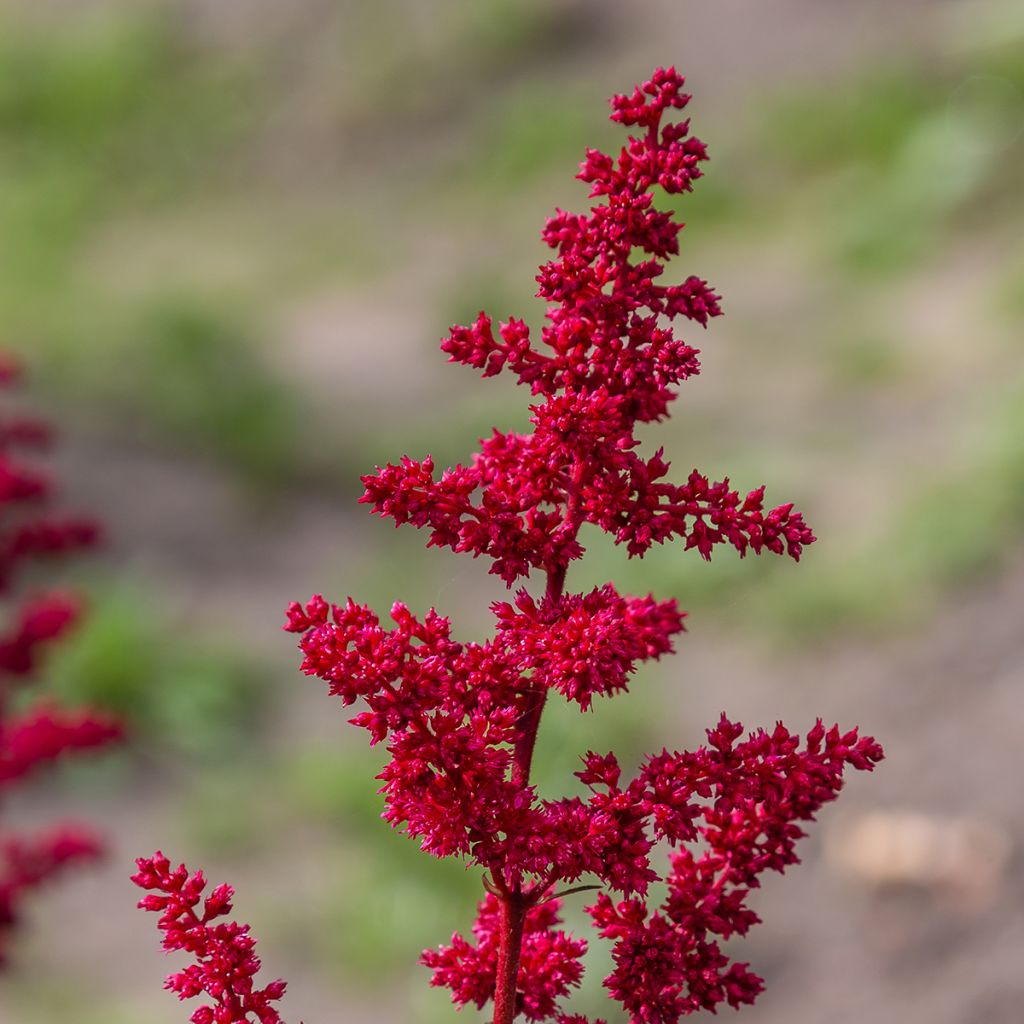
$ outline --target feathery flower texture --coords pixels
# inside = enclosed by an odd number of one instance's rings
[[[542,235],[555,254],[536,277],[549,310],[538,343],[520,319],[496,325],[483,311],[469,327],[454,327],[441,346],[451,359],[492,376],[506,370],[531,390],[532,433],[492,432],[469,463],[436,473],[432,459],[404,459],[365,477],[365,501],[380,515],[429,530],[429,543],[485,558],[510,588],[540,578],[545,587],[537,596],[521,585],[512,601],[495,604],[496,634],[485,644],[456,642],[447,619],[431,609],[422,619],[396,603],[388,626],[355,601],[330,606],[320,597],[290,608],[287,628],[302,635],[303,671],[323,679],[344,705],[365,704],[352,721],[387,746],[392,759],[381,774],[387,820],[437,856],[459,856],[484,869],[487,889],[471,939],[460,937],[422,957],[458,1005],[494,1003],[494,1018],[581,1024],[561,1003],[580,979],[586,943],[560,930],[556,889],[587,879],[603,890],[587,910],[601,936],[612,941],[615,968],[604,984],[634,1022],[668,1024],[696,1011],[753,1003],[763,984],[743,963],[730,963],[720,944],[759,921],[746,902],[761,873],[794,864],[801,825],[839,792],[846,767],[869,771],[883,754],[874,740],[817,724],[802,741],[781,725],[749,734],[723,716],[700,750],[651,756],[627,783],[613,754],[586,753],[579,776],[591,794],[585,799],[540,800],[529,778],[533,745],[549,691],[588,709],[594,699],[623,693],[637,664],[671,653],[684,619],[674,600],[623,596],[610,584],[581,595],[565,591],[567,569],[585,553],[578,534],[585,523],[606,531],[634,557],[674,538],[709,560],[716,547],[799,556],[815,537],[790,503],[766,510],[763,487],[745,495],[694,470],[680,483],[671,482],[663,450],[646,457],[638,451],[637,425],[663,419],[680,383],[699,372],[698,350],[674,335],[670,323],[679,316],[703,326],[720,312],[719,297],[702,278],[661,284],[667,261],[677,254],[680,225],[654,206],[654,188],[670,194],[690,191],[708,154],[685,120],[666,123],[663,115],[688,105],[681,75],[661,68],[631,94],[613,98],[611,119],[635,131],[617,157],[590,149],[578,175],[598,202],[587,215],[556,211]],[[645,894],[659,877],[669,886],[661,907],[649,908]],[[651,854],[662,839],[673,851],[661,875]]]
[[[164,933],[163,948],[169,952],[182,950],[190,954],[197,962],[168,976],[164,987],[177,993],[182,1001],[205,993],[214,1003],[201,1006],[189,1017],[193,1024],[281,1024],[281,1018],[273,1004],[281,998],[286,988],[286,983],[277,979],[260,990],[255,987],[254,978],[261,966],[248,925],[218,920],[231,913],[234,890],[228,884],[220,884],[204,897],[207,882],[201,871],[190,873],[183,863],[173,870],[168,859],[159,850],[152,857],[137,859],[138,872],[132,876],[132,882],[151,893],[140,900],[139,909],[161,913],[157,927]]]
[[[671,653],[685,617],[674,601],[621,595],[611,583],[580,595],[564,589],[570,564],[584,555],[579,530],[590,523],[636,556],[675,538],[707,560],[718,547],[799,556],[815,537],[791,503],[766,509],[763,488],[741,493],[695,470],[677,484],[662,451],[641,455],[635,428],[665,417],[678,385],[699,372],[698,350],[675,335],[670,324],[679,317],[703,326],[721,313],[718,294],[700,277],[661,283],[683,227],[654,206],[654,192],[690,192],[708,155],[686,120],[666,122],[665,115],[688,105],[683,78],[670,67],[612,103],[612,120],[635,131],[616,157],[590,149],[578,175],[597,202],[586,215],[557,211],[542,233],[555,256],[540,268],[538,295],[549,304],[539,339],[517,318],[496,325],[483,311],[472,325],[454,327],[441,345],[451,361],[474,367],[486,378],[506,371],[531,390],[531,433],[492,432],[469,462],[437,473],[432,458],[404,458],[364,477],[365,501],[379,515],[429,531],[429,544],[487,559],[515,596],[494,606],[496,632],[486,644],[457,642],[448,620],[432,609],[422,618],[396,603],[389,624],[355,601],[331,606],[320,597],[289,607],[287,629],[300,634],[304,672],[322,678],[344,705],[364,704],[352,722],[386,745],[391,758],[381,774],[386,819],[436,856],[458,856],[484,870],[486,889],[471,939],[460,936],[421,958],[457,1005],[494,1003],[494,1019],[585,1024],[561,1005],[580,979],[586,943],[560,929],[556,891],[584,880],[603,890],[587,910],[601,936],[612,941],[615,968],[604,984],[635,1024],[669,1024],[693,1012],[752,1003],[763,985],[746,964],[730,962],[720,944],[758,923],[746,900],[764,870],[781,871],[794,862],[801,826],[840,791],[845,768],[869,770],[883,757],[878,743],[818,723],[802,741],[782,725],[748,734],[724,716],[699,750],[652,755],[628,783],[614,754],[586,753],[578,776],[590,791],[585,799],[540,800],[530,781],[531,752],[549,692],[588,709],[594,699],[622,694],[638,664]],[[662,877],[669,893],[659,908],[647,906],[647,889]],[[659,840],[672,849],[667,871],[651,857]]]
[[[485,644],[456,641],[449,619],[432,609],[422,616],[395,602],[388,622],[354,599],[332,605],[319,596],[288,608],[286,629],[300,635],[304,673],[324,680],[343,706],[360,705],[352,720],[391,755],[380,776],[385,819],[437,857],[453,856],[483,870],[485,890],[471,934],[425,952],[421,960],[458,1006],[492,1007],[495,1024],[516,1020],[591,1024],[564,1004],[581,979],[586,942],[561,927],[561,902],[581,886],[601,890],[587,910],[600,937],[611,941],[614,969],[603,984],[634,1024],[670,1024],[693,1012],[753,1003],[763,985],[747,964],[731,962],[721,945],[759,922],[747,899],[765,870],[781,871],[794,862],[803,824],[839,793],[846,768],[870,771],[883,755],[875,740],[819,723],[802,739],[781,725],[748,733],[723,716],[695,752],[662,752],[646,759],[628,782],[614,753],[585,752],[578,773],[588,795],[542,800],[529,779],[534,746],[548,694],[588,709],[596,699],[624,694],[638,665],[670,653],[685,619],[675,601],[623,595],[610,583],[583,594],[565,589],[570,564],[585,555],[579,532],[586,524],[606,532],[634,557],[675,538],[707,560],[720,547],[798,557],[815,538],[792,504],[766,508],[763,487],[742,495],[726,479],[715,483],[697,470],[675,483],[663,451],[641,455],[636,428],[664,418],[680,384],[699,372],[698,351],[671,329],[679,317],[703,326],[720,313],[718,294],[700,277],[663,284],[682,226],[654,206],[654,192],[689,192],[708,154],[685,121],[664,120],[688,104],[683,78],[670,67],[612,103],[612,120],[635,131],[616,157],[590,149],[578,175],[597,202],[586,215],[557,211],[542,232],[554,254],[536,277],[548,314],[537,339],[521,319],[496,324],[483,311],[472,325],[453,327],[441,349],[487,378],[508,371],[532,394],[530,433],[492,431],[469,461],[438,473],[432,459],[405,457],[364,477],[364,501],[381,516],[428,531],[428,544],[485,559],[514,594],[494,605],[495,633]],[[250,976],[217,968],[216,992],[246,996]],[[181,942],[203,961],[206,923],[188,918]],[[169,892],[165,868],[144,863],[141,884]],[[208,974],[187,973],[171,983],[183,995],[207,984]],[[227,1012],[198,1018],[201,1023],[248,1021],[245,1004]],[[668,892],[659,906],[649,906],[650,885],[663,879]],[[163,923],[181,921],[175,895]],[[186,892],[183,874],[171,888]]]
[[[48,561],[92,545],[99,535],[95,524],[84,519],[57,517],[49,513],[53,485],[47,476],[18,456],[19,449],[45,446],[50,440],[49,428],[33,419],[7,414],[0,418],[0,595],[12,606],[0,633],[0,794],[38,769],[68,754],[98,748],[120,738],[119,724],[90,710],[64,710],[45,698],[29,699],[26,693],[38,669],[44,650],[73,626],[80,612],[74,597],[59,591],[16,593],[17,578],[35,562]],[[102,851],[102,841],[90,827],[65,822],[34,835],[18,835],[0,823],[0,965],[7,959],[13,929],[18,921],[24,896],[72,864],[97,858]],[[19,374],[16,364],[0,356],[0,386],[12,385]]]

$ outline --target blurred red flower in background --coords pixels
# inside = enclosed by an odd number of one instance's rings
[[[81,609],[73,595],[41,585],[41,569],[98,542],[99,528],[89,519],[60,516],[52,512],[54,484],[46,473],[23,458],[25,449],[40,449],[51,442],[50,429],[38,420],[10,413],[0,418],[0,597],[8,607],[0,636],[0,795],[31,774],[67,754],[101,747],[121,737],[121,725],[107,716],[85,709],[63,709],[43,693],[34,693],[42,686],[38,677],[44,651],[74,626]],[[70,865],[100,856],[104,845],[96,832],[86,825],[66,821],[30,835],[18,833],[0,818],[0,963],[6,960],[24,896]],[[17,363],[0,356],[0,385],[10,387],[19,376]]]

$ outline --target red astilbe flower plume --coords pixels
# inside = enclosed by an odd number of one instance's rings
[[[364,502],[382,516],[427,530],[429,544],[484,558],[516,596],[494,605],[495,634],[483,644],[458,642],[447,619],[433,610],[420,617],[396,603],[389,624],[354,599],[335,606],[319,596],[290,606],[286,628],[299,635],[305,673],[322,679],[345,706],[362,705],[352,721],[388,748],[389,761],[380,774],[386,819],[436,856],[456,856],[483,870],[487,892],[470,939],[459,937],[422,957],[458,1005],[492,1006],[495,1024],[516,1019],[587,1024],[563,1004],[580,978],[584,943],[559,929],[555,897],[588,887],[602,890],[588,911],[600,935],[613,943],[614,968],[604,984],[634,1024],[668,1024],[697,1011],[752,1003],[763,985],[744,963],[731,963],[721,944],[758,922],[747,898],[765,869],[781,871],[794,862],[802,824],[839,793],[846,769],[870,771],[883,755],[874,739],[816,725],[802,742],[782,725],[748,734],[724,717],[699,750],[651,756],[627,782],[614,754],[585,753],[579,774],[588,796],[543,801],[530,781],[533,747],[549,692],[587,710],[595,699],[622,696],[640,663],[670,654],[685,618],[674,601],[621,595],[611,583],[583,594],[566,591],[567,569],[585,554],[580,531],[589,524],[638,557],[674,538],[709,560],[718,549],[799,557],[815,536],[790,503],[766,507],[763,486],[744,493],[694,470],[675,483],[663,450],[641,454],[637,428],[665,417],[680,385],[699,372],[698,349],[674,333],[678,317],[705,328],[721,311],[717,293],[699,276],[665,284],[666,264],[679,253],[680,224],[654,206],[654,191],[689,192],[708,154],[684,121],[665,120],[688,105],[681,75],[670,67],[612,103],[612,120],[634,131],[617,156],[589,150],[578,174],[595,204],[584,214],[557,211],[542,233],[554,254],[536,276],[547,319],[536,334],[515,317],[497,324],[483,311],[472,325],[453,327],[441,346],[451,361],[474,367],[486,378],[507,371],[531,392],[529,432],[494,431],[464,463],[438,473],[431,457],[405,457],[364,477]],[[669,894],[656,909],[647,904],[652,883],[662,880]],[[668,846],[668,864],[654,855]]]
[[[34,562],[47,562],[94,544],[99,536],[95,524],[85,519],[55,517],[50,511],[54,489],[47,475],[24,461],[18,452],[50,443],[48,427],[28,417],[5,415],[0,418],[0,597],[8,599],[7,623],[0,628],[0,792],[44,766],[69,754],[103,747],[121,736],[119,723],[87,709],[61,709],[45,696],[28,697],[46,649],[73,626],[81,612],[77,599],[59,590],[18,594],[15,588],[18,576]],[[0,963],[5,962],[24,896],[69,866],[98,858],[104,849],[100,838],[87,826],[65,822],[34,836],[16,835],[7,824],[0,822]],[[17,366],[9,359],[0,356],[0,384],[11,384],[17,377]]]
[[[172,870],[169,860],[159,850],[152,857],[137,859],[138,872],[132,876],[132,882],[151,893],[138,902],[139,909],[161,913],[157,928],[164,933],[162,945],[166,952],[184,951],[194,957],[195,963],[167,977],[165,986],[184,1000],[205,994],[213,1000],[212,1004],[202,1005],[189,1019],[195,1024],[282,1024],[282,1019],[273,1004],[281,999],[286,989],[285,981],[277,980],[256,989],[254,979],[261,967],[249,926],[220,920],[231,912],[234,889],[222,883],[204,897],[207,882],[201,870],[191,874],[183,864]]]

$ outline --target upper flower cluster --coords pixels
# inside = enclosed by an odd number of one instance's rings
[[[542,238],[558,255],[540,268],[538,295],[548,302],[547,320],[536,342],[524,322],[513,318],[497,327],[483,311],[472,326],[455,326],[441,346],[451,360],[480,369],[486,377],[508,370],[540,400],[531,407],[533,430],[528,434],[494,431],[468,465],[451,468],[436,477],[432,459],[404,459],[364,478],[366,501],[381,514],[431,530],[430,543],[492,559],[492,570],[510,585],[534,570],[561,571],[584,552],[576,537],[582,523],[592,523],[628,547],[629,555],[643,555],[653,545],[677,537],[709,559],[716,544],[728,543],[740,552],[768,550],[797,557],[815,537],[788,503],[766,512],[761,488],[742,496],[724,481],[713,483],[695,470],[681,485],[666,480],[670,468],[661,451],[645,458],[637,451],[636,424],[662,419],[681,382],[699,372],[698,350],[674,335],[670,321],[680,316],[704,326],[721,312],[717,295],[703,279],[692,276],[678,284],[660,284],[668,260],[678,254],[681,224],[654,206],[654,188],[669,194],[690,191],[707,156],[705,145],[689,134],[689,121],[663,124],[664,112],[687,106],[682,75],[662,69],[631,95],[614,97],[612,120],[642,128],[615,157],[590,149],[578,175],[602,202],[583,215],[558,211],[545,227]]]
[[[28,686],[38,668],[43,650],[71,627],[79,615],[78,601],[61,591],[33,592],[12,598],[18,575],[33,562],[65,555],[96,543],[98,528],[89,520],[51,515],[52,484],[48,476],[18,456],[19,449],[44,447],[51,439],[48,428],[34,419],[11,415],[0,418],[0,596],[8,598],[12,607],[0,634],[0,796],[7,787],[64,754],[103,746],[121,736],[119,725],[105,716],[86,710],[63,710],[44,697],[12,709],[16,692]],[[17,836],[0,826],[0,963],[4,960],[23,895],[74,862],[95,858],[103,847],[98,837],[84,825],[64,824],[32,836]],[[14,383],[18,369],[10,360],[0,359],[0,386]]]

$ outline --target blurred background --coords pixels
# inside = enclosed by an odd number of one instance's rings
[[[279,631],[286,602],[316,592],[451,614],[462,639],[481,639],[502,586],[471,560],[424,549],[417,531],[395,531],[357,506],[358,474],[405,453],[458,462],[491,427],[526,423],[524,393],[445,362],[437,339],[481,309],[541,321],[532,275],[545,254],[537,233],[553,207],[582,208],[586,189],[572,178],[585,146],[619,146],[605,100],[671,62],[688,75],[694,131],[711,146],[707,177],[678,206],[688,223],[677,273],[705,275],[723,294],[726,316],[696,335],[705,367],[655,434],[682,474],[694,466],[801,507],[821,538],[800,565],[718,555],[712,566],[672,548],[633,564],[598,542],[573,581],[677,595],[692,617],[677,657],[639,675],[630,695],[587,716],[548,711],[538,748],[540,787],[555,796],[587,747],[637,758],[646,750],[695,744],[722,709],[751,726],[782,719],[803,732],[818,714],[878,735],[890,756],[875,776],[857,778],[813,830],[802,868],[768,879],[753,903],[766,921],[733,951],[767,978],[767,994],[742,1016],[749,1024],[878,1021],[914,1024],[1011,1024],[1022,1019],[1024,936],[1020,742],[1024,696],[1024,10],[1013,0],[777,1],[434,0],[290,0],[5,0],[0,5],[0,342],[29,363],[31,400],[63,433],[56,464],[66,503],[104,521],[110,544],[75,580],[91,597],[91,617],[49,664],[50,686],[68,700],[112,706],[131,721],[128,750],[51,775],[4,812],[14,820],[69,811],[102,822],[116,849],[105,867],[67,880],[38,898],[0,993],[2,1024],[172,1024],[192,1012],[159,989],[169,964],[127,878],[133,858],[159,848],[236,884],[238,915],[259,935],[268,977],[288,977],[285,1018],[314,1024],[457,1019],[415,957],[471,923],[480,879],[423,855],[382,823],[372,780],[381,763],[318,682],[300,676],[293,638]],[[608,1013],[599,985],[608,956],[596,948],[578,1010]]]

